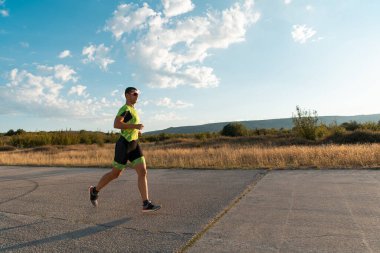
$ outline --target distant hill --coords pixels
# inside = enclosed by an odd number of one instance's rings
[[[213,123],[201,125],[189,126],[175,127],[171,127],[166,129],[148,132],[146,134],[175,133],[181,133],[179,134],[188,133],[215,132],[221,131],[225,125],[233,122],[221,122],[219,123]],[[292,118],[284,118],[280,119],[259,120],[247,121],[235,121],[241,123],[250,129],[274,128],[278,129],[282,128],[289,129],[293,127]],[[319,116],[320,121],[326,124],[330,124],[335,122],[339,125],[345,122],[354,121],[361,123],[372,121],[373,122],[378,122],[380,119],[380,114],[374,114],[370,115],[343,116]]]

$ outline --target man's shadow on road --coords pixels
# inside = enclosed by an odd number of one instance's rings
[[[0,251],[13,250],[15,250],[27,247],[33,246],[37,246],[43,244],[59,241],[69,240],[74,239],[76,239],[88,236],[101,232],[111,229],[118,226],[131,220],[133,218],[123,218],[121,219],[102,224],[98,224],[94,226],[79,230],[65,233],[49,237],[32,241],[19,244],[11,246],[4,248],[0,248]]]

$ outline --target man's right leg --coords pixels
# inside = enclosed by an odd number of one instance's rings
[[[107,185],[108,183],[117,178],[122,174],[122,170],[115,168],[111,168],[113,169],[109,172],[103,175],[96,187],[92,186],[91,185],[89,189],[90,193],[90,199],[91,203],[95,206],[99,205],[98,204],[97,200],[99,191]]]

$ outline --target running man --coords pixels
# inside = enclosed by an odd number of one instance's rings
[[[143,202],[142,212],[149,212],[156,211],[162,207],[154,204],[149,200],[148,194],[147,173],[145,159],[138,142],[138,139],[144,126],[140,122],[137,112],[134,107],[138,99],[139,91],[133,87],[129,87],[125,89],[126,104],[120,108],[114,121],[114,128],[121,129],[121,135],[115,146],[115,153],[114,160],[112,164],[112,170],[104,175],[100,180],[96,186],[90,186],[89,189],[91,203],[96,207],[98,204],[98,194],[107,184],[121,175],[123,170],[126,168],[127,161],[130,161],[132,167],[136,170],[138,177],[138,186]]]

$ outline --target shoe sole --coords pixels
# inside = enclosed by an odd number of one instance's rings
[[[92,200],[90,199],[91,202],[94,207],[97,207],[98,205],[98,201],[96,200]],[[90,186],[88,189],[90,196],[91,198],[91,190],[93,187],[94,186]]]
[[[161,206],[155,209],[151,209],[145,210],[143,208],[142,212],[144,213],[148,213],[158,211],[161,207]]]
[[[91,200],[92,205],[95,207],[99,206],[98,205],[98,204],[97,200],[93,201]]]

